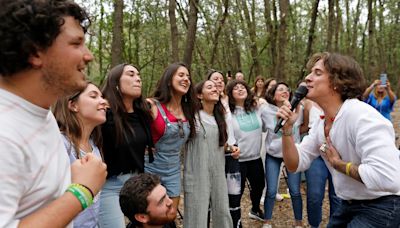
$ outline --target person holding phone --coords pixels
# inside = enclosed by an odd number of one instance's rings
[[[394,104],[397,98],[391,88],[391,84],[387,78],[386,74],[381,74],[381,80],[377,79],[367,88],[363,94],[363,100],[367,103],[373,107],[379,112],[387,119],[391,120],[390,114],[393,110]]]

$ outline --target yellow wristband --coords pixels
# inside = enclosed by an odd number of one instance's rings
[[[349,176],[350,176],[350,168],[352,164],[352,162],[348,162],[346,165],[346,175]]]

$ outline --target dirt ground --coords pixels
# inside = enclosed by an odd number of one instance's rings
[[[294,217],[290,199],[285,199],[280,202],[276,202],[274,208],[272,222],[272,226],[275,228],[286,228],[293,227]],[[242,212],[242,223],[244,228],[262,228],[262,222],[251,219],[249,219],[248,215],[251,205],[249,194],[247,187],[246,188],[241,202]],[[396,145],[399,146],[400,142],[400,138],[397,136],[400,136],[400,101],[397,101],[395,105],[395,109],[392,115],[392,122],[395,129],[396,135]],[[326,193],[323,205],[323,215],[321,225],[321,227],[326,227],[328,222],[329,210],[329,201]],[[303,202],[303,227],[309,227],[307,220],[306,203],[305,186],[305,182],[302,182],[301,187],[302,196]],[[280,193],[286,193],[287,185],[282,177],[280,184]],[[176,222],[179,228],[183,227],[182,222],[178,215]],[[183,196],[182,194],[180,210],[184,215],[183,206]]]

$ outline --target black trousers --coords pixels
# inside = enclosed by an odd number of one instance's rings
[[[262,195],[263,190],[265,186],[264,170],[261,158],[257,158],[259,159],[244,162],[240,162],[241,184],[241,197],[244,191],[246,180],[248,180],[249,184],[250,196],[252,204],[252,211],[257,213],[260,209],[260,202]]]

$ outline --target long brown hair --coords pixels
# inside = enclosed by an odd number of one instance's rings
[[[158,82],[154,92],[153,97],[161,103],[165,104],[171,101],[172,97],[171,88],[172,79],[174,75],[177,71],[179,67],[184,67],[189,70],[189,76],[190,74],[189,68],[184,63],[178,62],[169,65],[165,70],[162,76]],[[196,99],[194,93],[192,78],[189,77],[190,84],[188,92],[182,97],[181,102],[181,106],[186,119],[188,120],[190,127],[190,133],[189,138],[193,139],[196,133],[195,126],[195,115],[197,111],[196,105],[192,101]]]
[[[125,141],[125,137],[128,132],[134,133],[132,128],[127,123],[127,114],[126,116],[127,111],[123,102],[123,98],[119,88],[120,79],[123,73],[125,66],[129,65],[136,68],[139,72],[139,68],[131,64],[124,63],[116,66],[111,69],[108,74],[104,85],[102,89],[103,96],[108,100],[112,114],[113,121],[115,125],[116,135],[116,142],[121,143]],[[134,100],[133,103],[134,110],[145,117],[146,121],[150,121],[151,119],[150,109],[149,106],[142,95]]]
[[[219,133],[219,146],[224,146],[226,142],[228,137],[227,132],[227,127],[225,119],[225,116],[226,112],[224,107],[221,102],[220,98],[217,103],[215,105],[213,110],[213,114],[217,124]],[[202,94],[202,92],[204,85],[206,81],[212,81],[210,80],[205,80],[196,84],[195,89],[196,94]],[[202,106],[200,102],[199,108],[202,109]]]
[[[260,97],[264,98],[265,96],[266,90],[265,79],[260,75],[258,76],[257,76],[254,82],[254,96]],[[264,82],[264,85],[261,92],[260,96],[257,95],[259,89],[258,89],[257,85],[257,81],[259,81],[260,80]]]
[[[76,113],[70,110],[69,105],[70,102],[77,102],[82,92],[86,90],[87,86],[90,84],[94,85],[93,83],[89,82],[85,89],[71,96],[67,97],[60,98],[53,107],[52,110],[56,119],[61,132],[69,139],[71,143],[71,147],[66,149],[70,154],[72,147],[75,151],[76,158],[80,158],[80,152],[79,143],[82,136],[83,122],[77,117]],[[91,134],[91,138],[96,146],[98,147],[101,155],[102,155],[102,138],[100,126],[96,126],[93,130]]]

